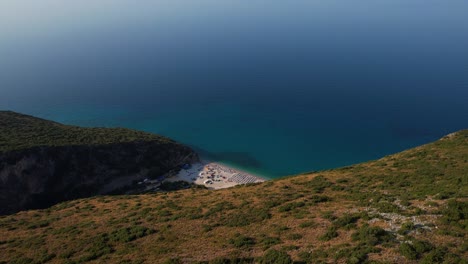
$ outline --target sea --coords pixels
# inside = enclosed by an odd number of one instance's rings
[[[375,159],[438,139],[447,134],[468,127],[468,0],[289,0],[204,0],[192,1],[170,0],[146,1],[116,0],[92,0],[72,1],[54,0],[32,1],[4,0],[0,2],[0,109],[15,111],[73,125],[96,127],[126,127],[164,135],[194,148],[203,157],[270,178],[340,167]]]

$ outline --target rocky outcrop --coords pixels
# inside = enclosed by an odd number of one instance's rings
[[[0,153],[0,214],[8,214],[24,209],[43,208],[61,201],[114,192],[134,182],[147,177],[161,176],[185,163],[189,163],[199,160],[197,156],[190,148],[171,141],[163,142],[155,140],[153,141],[139,141],[101,145],[55,146],[40,146],[27,149]]]

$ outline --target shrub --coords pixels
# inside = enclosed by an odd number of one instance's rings
[[[293,202],[279,207],[279,212],[287,212],[297,208],[305,206],[305,203],[303,202]]]
[[[308,222],[304,222],[299,225],[299,227],[303,228],[312,227],[316,226],[316,223],[313,221],[306,221]]]
[[[294,234],[290,234],[287,238],[291,240],[298,240],[302,238],[303,236],[301,234],[295,233]]]
[[[86,262],[97,259],[100,257],[110,253],[114,252],[114,249],[108,243],[108,238],[106,234],[103,234],[93,239],[93,242],[91,246],[87,251],[87,254],[86,254],[80,258],[78,262]]]
[[[233,238],[229,240],[229,243],[233,245],[234,247],[239,248],[244,248],[252,246],[255,244],[255,240],[253,238],[245,236],[240,234],[235,234],[237,235]]]
[[[337,179],[336,182],[337,183],[348,183],[349,181],[349,179],[345,178],[339,178],[341,179]]]
[[[270,200],[266,201],[262,207],[265,208],[266,208],[270,209],[275,207],[281,204],[279,201],[275,200]]]
[[[253,258],[238,258],[234,257],[234,258],[227,259],[225,258],[221,258],[215,259],[209,262],[209,264],[248,264],[255,263]]]
[[[331,198],[327,196],[323,195],[313,195],[308,198],[309,203],[316,204],[329,201],[331,200]]]
[[[326,258],[328,257],[328,253],[322,248],[318,248],[320,249],[313,250],[311,254],[311,258],[313,259],[322,258]]]
[[[328,228],[324,235],[322,235],[319,239],[323,241],[328,241],[338,236],[338,232],[337,234],[336,229],[333,225],[332,227]]]
[[[323,213],[322,216],[325,219],[331,220],[332,221],[336,219],[337,218],[334,214],[333,216],[333,211],[327,211]]]
[[[263,256],[260,261],[261,264],[292,264],[293,262],[290,256],[285,252],[272,249],[269,249]]]
[[[285,245],[281,247],[281,250],[286,251],[296,250],[300,248],[299,246],[293,245]]]
[[[342,228],[349,229],[352,227],[354,227],[356,222],[358,221],[360,217],[357,215],[351,215],[347,214],[333,221],[334,226],[338,228]]]
[[[308,263],[312,262],[312,253],[310,252],[304,251],[302,251],[298,253],[298,256],[303,262]]]
[[[35,262],[36,263],[46,263],[55,258],[57,256],[54,253],[50,254],[45,250],[40,253],[39,253]]]
[[[387,232],[381,228],[379,227],[371,227],[367,225],[363,225],[358,231],[352,234],[352,239],[355,241],[359,241],[363,244],[372,246],[375,245],[390,241],[393,239],[393,235]]]
[[[408,195],[402,195],[401,194],[399,203],[402,207],[403,206],[407,207],[411,205],[411,202],[408,200],[410,199]]]
[[[209,210],[205,213],[204,218],[207,218],[213,215],[218,213],[227,211],[235,208],[233,204],[229,202],[223,201],[221,202],[219,202],[212,206],[211,206]]]
[[[249,225],[253,223],[257,223],[267,219],[271,219],[271,214],[269,213],[269,209],[265,208],[255,208],[251,207],[251,208],[246,209],[236,213],[235,214],[231,214],[224,218],[223,223],[225,226],[234,227],[238,227],[245,226]]]
[[[164,264],[181,264],[183,263],[180,259],[176,258],[169,258],[171,259],[166,259],[168,260],[164,261]]]
[[[383,201],[385,202],[379,202],[372,205],[379,211],[383,213],[400,213],[401,211],[401,209],[396,205],[392,203],[387,202]]]
[[[357,246],[351,250],[351,253],[347,261],[347,263],[352,264],[356,264],[365,262],[367,260],[369,252],[370,253],[375,253],[379,251],[375,248],[368,246]]]
[[[407,222],[403,224],[402,225],[400,229],[399,231],[398,229],[398,233],[402,235],[406,234],[412,231],[415,227],[415,225],[411,222]]]
[[[329,181],[323,176],[317,176],[310,181],[305,184],[307,186],[305,187],[311,188],[314,192],[318,193],[322,193],[326,188],[331,186],[333,184]]]
[[[29,229],[33,229],[45,227],[49,226],[49,221],[47,220],[43,220],[33,223],[30,224],[26,227]]]
[[[418,254],[411,244],[407,243],[402,243],[399,248],[399,252],[405,257],[411,260],[415,260],[418,259]]]
[[[154,230],[146,228],[147,227],[138,226],[134,226],[132,227],[119,229],[111,233],[109,236],[110,241],[123,242],[129,242],[148,235],[154,233]]]
[[[466,221],[463,221],[468,219],[468,202],[464,202],[455,200],[450,200],[447,204],[447,208],[443,211],[444,219],[447,222],[452,225],[457,225],[463,228],[463,223],[465,223],[464,225],[466,226]],[[464,222],[462,223],[458,223],[460,222]]]
[[[10,262],[12,264],[25,264],[34,263],[33,259],[28,258],[24,257],[20,257],[20,258],[15,259]],[[6,263],[5,261],[4,263]]]
[[[281,243],[281,240],[277,237],[265,237],[260,240],[260,243],[263,245],[264,249],[267,249],[274,245]]]
[[[453,197],[454,193],[455,194],[454,192],[444,191],[440,193],[438,193],[438,194],[434,196],[434,198],[439,200],[443,200]]]
[[[421,264],[425,264],[442,263],[444,260],[447,253],[447,250],[444,248],[436,248],[431,251],[422,259]]]
[[[433,248],[432,244],[429,243],[425,241],[417,240],[413,240],[413,244],[412,245],[415,250],[418,254],[423,254],[423,253],[431,251]]]

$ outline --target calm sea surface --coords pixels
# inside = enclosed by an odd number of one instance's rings
[[[416,0],[392,0],[222,1],[218,0],[184,1],[90,1],[29,1],[8,0],[0,2],[0,109],[9,109],[66,123],[85,126],[119,126],[154,132],[173,138],[197,149],[203,156],[270,177],[276,177],[308,171],[337,167],[373,159],[437,139],[450,132],[468,127],[468,1]]]

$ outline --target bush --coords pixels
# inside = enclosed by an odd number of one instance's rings
[[[34,263],[33,259],[28,258],[24,257],[20,257],[17,259],[15,259],[10,262],[12,264],[27,264]],[[8,262],[3,262],[6,263]]]
[[[303,228],[312,227],[316,226],[316,223],[313,221],[306,221],[308,222],[304,222],[299,225],[299,227]]]
[[[305,203],[303,202],[293,202],[279,207],[279,212],[287,212],[297,208],[305,206]]]
[[[418,254],[423,254],[423,253],[431,251],[434,247],[429,243],[425,241],[418,240],[414,240],[412,245],[415,250]]]
[[[404,235],[412,231],[415,227],[415,225],[411,222],[407,222],[403,224],[402,225],[399,231],[398,232],[399,234]]]
[[[400,213],[401,211],[401,209],[396,205],[395,204],[384,201],[382,202],[374,203],[373,205],[379,212],[386,213]]]
[[[447,253],[447,250],[444,248],[436,248],[431,251],[422,259],[421,264],[425,264],[442,263],[444,260]]]
[[[253,223],[257,223],[271,218],[271,214],[269,213],[269,209],[265,208],[256,208],[252,207],[241,211],[234,214],[227,215],[222,221],[224,226],[233,227],[238,227],[245,226],[249,225]]]
[[[338,228],[342,228],[349,229],[353,227],[355,227],[355,223],[359,220],[360,217],[357,215],[351,215],[347,214],[333,221],[334,226]]]
[[[209,264],[248,264],[255,263],[253,258],[232,258],[228,259],[224,258],[217,258],[219,259],[215,259],[209,262]]]
[[[167,259],[164,263],[165,264],[181,264],[183,263],[180,259],[176,258],[169,258],[171,259]]]
[[[293,234],[291,234],[287,236],[288,239],[293,240],[298,240],[302,238],[303,236],[301,234],[295,233]]]
[[[453,197],[454,193],[455,194],[454,192],[444,191],[440,193],[439,193],[433,197],[436,199],[441,200],[445,200],[449,198]]]
[[[119,229],[111,233],[109,236],[110,241],[121,242],[129,242],[148,235],[154,233],[154,230],[146,228],[147,227],[138,226],[134,226],[132,227]]]
[[[352,239],[355,241],[359,241],[363,244],[372,246],[386,242],[389,242],[394,238],[393,235],[387,232],[381,228],[379,227],[371,227],[367,225],[363,225],[358,231],[352,234]]]
[[[274,245],[281,243],[281,240],[277,237],[263,237],[265,238],[261,239],[260,243],[263,245],[264,249],[267,249]]]
[[[28,225],[27,228],[29,229],[33,229],[45,227],[49,226],[49,221],[47,220],[43,220],[41,221],[35,222]]]
[[[326,202],[331,200],[331,198],[327,196],[323,195],[313,195],[309,197],[308,200],[310,203],[315,204]]]
[[[331,221],[335,220],[337,218],[333,213],[333,211],[325,211],[324,213],[323,211],[322,217],[325,219],[327,219]]]
[[[235,234],[237,235],[233,238],[229,240],[229,243],[233,245],[234,247],[239,248],[244,248],[252,246],[255,244],[255,240],[253,238],[245,236],[240,234]]]
[[[266,252],[262,258],[261,257],[260,263],[265,264],[292,264],[293,262],[290,256],[285,252],[272,249],[271,249]]]
[[[86,254],[80,258],[78,262],[86,262],[97,259],[102,256],[112,253],[114,250],[108,243],[108,237],[105,233],[93,239],[93,242],[91,246],[87,251],[87,254]]]
[[[455,200],[450,200],[447,205],[447,208],[443,211],[444,219],[449,224],[463,228],[466,228],[468,225],[466,220],[468,219],[468,202],[464,202]]]
[[[418,258],[418,254],[411,244],[407,243],[402,243],[399,248],[399,252],[405,257],[408,259],[413,260],[419,259]]]
[[[281,250],[286,251],[290,251],[299,249],[301,247],[294,245],[285,245],[281,247]]]
[[[310,181],[306,183],[306,187],[311,188],[314,192],[318,193],[322,193],[326,188],[331,186],[333,183],[329,181],[323,176],[317,176]]]
[[[302,251],[298,253],[298,256],[303,262],[308,263],[312,262],[312,253],[310,252],[304,251]]]
[[[332,227],[328,228],[324,235],[322,235],[319,239],[323,241],[328,241],[338,236],[338,232],[337,234],[336,229],[333,225]]]
[[[339,178],[341,179],[337,179],[336,182],[337,183],[348,183],[349,181],[349,179],[345,178]]]
[[[35,263],[46,263],[55,258],[56,256],[56,254],[50,254],[45,250],[41,252],[40,252],[37,257],[35,261]]]
[[[367,246],[357,246],[351,250],[351,253],[347,261],[347,263],[352,264],[356,264],[365,262],[367,260],[369,252],[370,253],[375,253],[379,251],[375,248]]]

